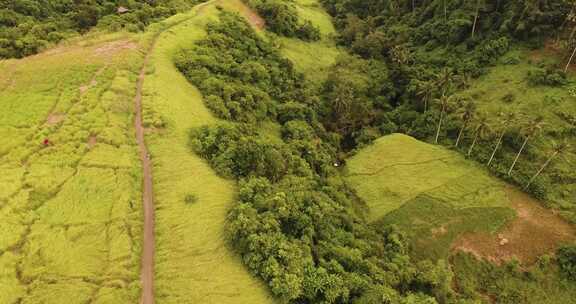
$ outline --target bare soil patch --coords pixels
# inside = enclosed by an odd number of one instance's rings
[[[92,135],[92,136],[89,137],[88,142],[88,146],[91,151],[95,146],[97,143],[97,137]]]
[[[99,56],[110,56],[120,52],[124,50],[133,50],[138,48],[138,44],[132,41],[128,40],[119,40],[117,41],[109,42],[95,49],[94,53]]]
[[[576,240],[576,228],[561,218],[552,211],[541,206],[538,201],[517,189],[509,187],[505,190],[511,202],[511,207],[515,209],[518,217],[508,224],[502,231],[495,235],[486,233],[470,233],[462,235],[453,244],[453,250],[458,250],[470,253],[480,258],[499,264],[517,258],[522,264],[531,264],[537,261],[538,257],[544,254],[552,253],[562,244]]]
[[[52,113],[48,115],[46,122],[47,125],[55,125],[61,122],[65,119],[66,115],[65,114],[57,113]]]
[[[253,9],[249,7],[241,1],[237,1],[239,2],[238,6],[238,10],[245,19],[254,27],[260,30],[261,30],[265,27],[265,23],[264,19],[259,16]]]

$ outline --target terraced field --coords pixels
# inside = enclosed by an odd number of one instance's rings
[[[394,134],[379,139],[372,145],[362,150],[348,161],[347,170],[348,180],[359,196],[367,202],[370,209],[370,217],[375,225],[397,225],[408,234],[412,244],[412,255],[418,259],[432,258],[437,259],[448,257],[453,248],[460,249],[497,262],[504,261],[516,257],[526,262],[533,262],[537,256],[553,251],[558,245],[573,239],[575,235],[572,227],[550,211],[539,207],[539,203],[489,175],[484,168],[466,159],[456,152],[437,146],[424,143],[406,135]],[[527,238],[533,239],[531,243],[527,243]]]
[[[137,303],[140,294],[139,267],[141,236],[140,167],[137,157],[133,133],[133,94],[135,90],[135,71],[141,60],[139,41],[126,34],[83,39],[26,59],[0,62],[0,164],[0,303]]]

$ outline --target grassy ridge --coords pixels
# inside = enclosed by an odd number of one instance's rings
[[[233,183],[218,177],[205,161],[190,152],[188,145],[188,132],[193,127],[212,124],[218,122],[206,108],[198,90],[187,81],[174,66],[172,60],[179,48],[188,46],[204,36],[203,28],[206,22],[217,17],[214,0],[208,5],[198,8],[187,14],[176,16],[164,22],[163,26],[185,21],[160,35],[145,86],[146,93],[144,103],[149,109],[149,116],[159,117],[167,127],[150,132],[147,138],[154,162],[155,197],[157,208],[157,222],[156,294],[158,303],[268,303],[272,301],[267,292],[258,281],[250,276],[238,257],[229,250],[224,235],[224,224],[228,210],[233,201],[235,191]],[[186,197],[196,197],[195,203],[186,203]],[[236,1],[227,1],[225,6],[232,9]]]
[[[0,303],[54,304],[63,302],[120,303],[136,303],[139,297],[139,268],[141,217],[139,164],[133,140],[132,117],[132,105],[136,67],[140,64],[139,44],[132,36],[113,35],[76,41],[69,46],[57,48],[43,54],[20,60],[0,61],[0,108],[9,110],[0,113],[0,173]]]

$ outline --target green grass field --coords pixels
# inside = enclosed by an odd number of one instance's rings
[[[0,146],[0,303],[52,304],[61,303],[137,303],[140,294],[139,271],[141,232],[140,171],[133,137],[133,96],[135,89],[135,72],[142,59],[136,37],[124,34],[94,36],[75,40],[41,54],[24,59],[0,61]]]
[[[218,177],[206,162],[192,153],[188,143],[191,128],[218,123],[204,104],[199,91],[189,83],[173,64],[173,57],[179,49],[187,47],[204,36],[203,26],[218,15],[214,2],[186,14],[176,16],[164,22],[158,28],[176,24],[161,35],[156,46],[145,84],[144,104],[148,111],[148,116],[162,120],[163,128],[151,129],[146,138],[152,154],[154,169],[155,202],[157,207],[156,220],[157,249],[156,264],[156,303],[271,303],[272,299],[260,281],[250,275],[238,256],[229,248],[224,236],[224,229],[227,213],[234,200],[235,186],[233,182]],[[233,1],[222,2],[227,9],[232,9],[241,5]],[[187,203],[186,198],[192,194],[198,199],[192,203]]]
[[[505,185],[489,176],[485,169],[463,158],[459,153],[421,142],[411,137],[400,134],[393,134],[379,139],[370,146],[362,150],[348,161],[346,170],[347,180],[361,198],[366,201],[370,210],[370,219],[378,225],[396,224],[407,233],[413,245],[413,255],[417,258],[442,258],[448,255],[453,241],[464,232],[495,232],[515,215],[504,189]]]

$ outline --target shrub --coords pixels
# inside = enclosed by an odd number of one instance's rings
[[[567,79],[566,74],[562,71],[556,69],[548,68],[536,68],[528,71],[527,79],[530,84],[534,86],[540,85],[549,86],[562,86],[567,84]]]
[[[562,272],[571,280],[576,281],[576,245],[572,245],[570,246],[564,246],[557,250],[557,257],[558,263]]]

